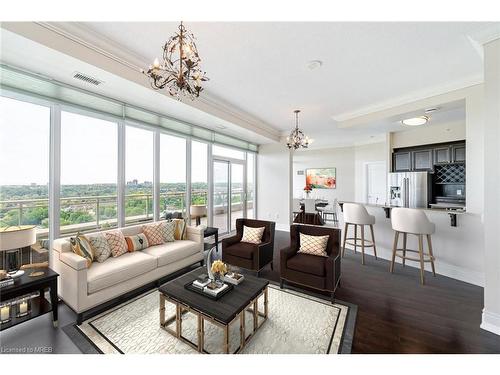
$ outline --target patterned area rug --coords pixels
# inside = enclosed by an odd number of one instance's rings
[[[332,304],[326,301],[289,289],[280,290],[277,286],[269,285],[269,317],[248,342],[241,353],[250,354],[333,354],[350,352],[350,343],[354,326],[355,306],[338,303]],[[104,353],[165,354],[183,354],[198,353],[192,347],[174,337],[161,328],[159,322],[159,292],[155,290],[123,304],[86,321],[78,328],[94,346]],[[220,353],[222,348],[223,334],[222,329],[205,321],[205,350],[211,353]],[[196,343],[196,316],[191,313],[185,313],[182,322],[182,335]],[[239,319],[230,326],[230,351],[232,352],[238,347],[240,338],[239,327]],[[251,313],[246,313],[246,327],[253,327],[253,323]],[[173,304],[167,304],[166,317],[174,314]],[[263,310],[263,301],[261,297],[259,310]],[[351,332],[346,335],[347,326]]]

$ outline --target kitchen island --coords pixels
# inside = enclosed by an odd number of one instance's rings
[[[457,224],[457,215],[461,215],[466,213],[466,209],[456,208],[451,209],[449,208],[429,207],[431,208],[415,208],[421,210],[439,212],[448,214],[450,218],[450,225],[456,228]],[[383,209],[388,220],[391,217],[390,214],[392,208],[397,208],[401,206],[374,204],[368,203],[350,202],[338,202],[341,211],[343,211],[343,203],[357,203],[362,204],[366,207],[378,207]]]
[[[434,256],[436,257],[436,273],[480,286],[484,286],[483,235],[482,217],[478,214],[464,211],[457,211],[451,212],[445,209],[435,208],[419,208],[424,210],[430,221],[436,225],[436,232],[432,236]],[[340,207],[345,203],[359,203],[364,205],[370,214],[375,216],[376,220],[374,228],[378,256],[387,260],[391,259],[394,236],[390,218],[386,216],[386,212],[391,210],[394,206],[378,204],[369,204],[358,202],[346,202],[339,202]],[[460,226],[450,226],[449,213],[460,215]],[[414,249],[418,248],[417,236],[408,235],[408,248]],[[407,266],[419,268],[418,262],[407,262]],[[395,269],[395,273],[402,264],[398,263]],[[339,219],[343,222],[343,216],[340,212]],[[426,264],[426,270],[430,271],[430,265]],[[429,284],[432,285],[432,278],[429,278]],[[339,225],[343,228],[343,224]]]

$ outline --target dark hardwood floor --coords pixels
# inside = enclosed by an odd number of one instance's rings
[[[426,274],[427,285],[423,286],[419,284],[417,268],[397,266],[394,274],[389,273],[389,261],[377,260],[370,256],[366,256],[366,265],[362,267],[360,256],[346,250],[346,256],[342,261],[342,283],[336,294],[337,299],[358,305],[358,311],[352,353],[500,353],[500,337],[479,328],[483,303],[483,288],[441,276],[433,277],[430,273]],[[16,348],[31,347],[51,347],[53,353],[79,353],[78,349],[60,328],[76,319],[76,315],[61,302],[59,309],[60,325],[58,329],[53,328],[48,314],[7,330],[0,333],[0,353],[16,353]],[[267,266],[259,275],[279,283],[279,250],[289,244],[289,232],[277,231],[274,255],[274,272]]]
[[[367,257],[366,265],[362,267],[360,255],[346,250],[346,255],[342,262],[342,277],[341,285],[336,294],[337,299],[358,305],[358,311],[352,353],[500,353],[500,336],[480,329],[481,315],[483,304],[483,288],[442,276],[433,277],[431,273],[426,273],[426,285],[420,285],[417,268],[396,265],[394,274],[389,273],[389,261]],[[289,232],[277,231],[274,255],[274,272],[268,266],[261,272],[261,276],[279,283],[279,250],[289,244]]]

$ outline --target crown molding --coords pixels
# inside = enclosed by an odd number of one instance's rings
[[[140,71],[146,64],[145,60],[126,48],[99,34],[91,30],[83,24],[76,22],[56,23],[58,22],[33,22],[36,24],[61,36],[85,47],[135,71]]]
[[[352,120],[360,117],[387,110],[403,105],[440,95],[446,93],[462,89],[482,83],[484,79],[482,75],[474,75],[461,80],[436,86],[427,89],[416,91],[412,93],[364,107],[354,111],[332,116],[332,119],[340,123]],[[340,128],[345,126],[339,125]]]
[[[469,34],[468,37],[476,42],[481,45],[486,44],[500,38],[500,23],[496,23],[491,26],[477,31]]]

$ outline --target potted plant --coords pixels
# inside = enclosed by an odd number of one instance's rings
[[[312,186],[308,184],[306,184],[306,185],[303,190],[304,190],[305,194],[306,192],[306,197],[309,198],[309,194],[310,194],[312,190]]]
[[[215,260],[211,265],[211,271],[213,275],[216,282],[220,282],[225,273],[227,273],[227,267],[225,263],[224,263],[220,260]]]

